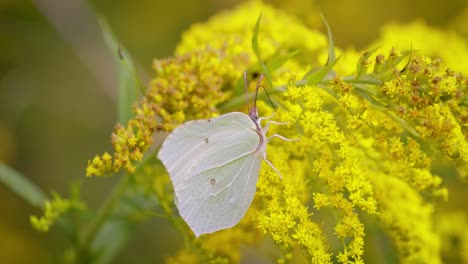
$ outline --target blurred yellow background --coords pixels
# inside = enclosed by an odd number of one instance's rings
[[[69,183],[78,182],[83,184],[83,199],[92,207],[98,207],[116,180],[112,178],[95,178],[91,180],[85,178],[86,161],[96,154],[111,150],[110,135],[116,120],[116,72],[114,60],[117,55],[112,53],[105,47],[97,22],[98,18],[104,19],[132,56],[138,68],[139,76],[146,84],[153,74],[151,67],[153,58],[170,57],[182,33],[193,23],[202,22],[218,11],[232,7],[242,1],[222,1],[208,0],[194,1],[165,1],[143,0],[139,1],[99,0],[92,1],[0,0],[0,160],[21,172],[48,192],[53,190],[67,197]],[[309,26],[319,28],[324,31],[319,14],[323,13],[331,26],[336,44],[340,48],[363,49],[378,38],[380,28],[387,23],[396,22],[406,23],[419,19],[436,28],[451,30],[468,39],[468,25],[457,22],[468,16],[468,2],[464,0],[429,1],[425,0],[406,1],[342,0],[318,1],[296,0],[285,2],[276,0],[271,3],[302,19]],[[51,262],[54,254],[59,254],[63,251],[62,238],[52,229],[49,234],[38,233],[30,227],[29,216],[40,212],[17,197],[4,186],[0,184],[0,263],[38,263]],[[163,220],[154,220],[139,227],[134,236],[118,257],[118,263],[157,263],[175,251],[180,241],[171,240],[171,231],[160,232],[170,226]]]

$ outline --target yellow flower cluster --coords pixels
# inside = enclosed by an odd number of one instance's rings
[[[435,231],[433,220],[433,213],[434,209],[432,205],[424,201],[423,197],[414,189],[398,178],[384,173],[381,173],[375,176],[376,197],[379,203],[380,209],[379,219],[386,229],[396,247],[401,263],[442,263],[439,255],[440,243],[439,237]]]
[[[281,181],[278,174],[270,168],[263,169],[257,187],[257,198],[263,203],[263,207],[257,208],[258,214],[256,222],[258,227],[265,233],[270,234],[274,242],[281,249],[282,257],[277,263],[287,263],[293,258],[295,249],[303,248],[303,253],[307,261],[311,263],[332,263],[331,259],[332,255],[328,250],[325,238],[319,225],[310,219],[311,213],[309,212],[307,204],[309,199],[304,163],[300,161],[295,161],[290,159],[290,150],[294,149],[285,145],[280,146],[273,145],[268,148],[269,156],[272,162],[279,171],[289,173]]]
[[[428,157],[425,152],[421,151],[420,146],[415,139],[408,137],[406,144],[402,143],[399,137],[390,137],[386,145],[390,155],[382,165],[390,174],[403,180],[417,191],[431,191],[434,196],[447,200],[447,189],[441,186],[442,180],[440,177],[431,174],[432,159]],[[399,166],[393,166],[392,163],[395,164],[399,164]]]
[[[378,98],[389,106],[382,111],[382,107],[374,105],[372,101],[366,101],[351,94],[352,89],[339,78],[335,78],[332,82],[340,104],[348,118],[341,122],[348,124],[347,132],[354,136],[353,145],[359,147],[346,155],[356,155],[358,160],[364,160],[365,164],[359,164],[360,168],[364,168],[367,174],[371,173],[372,177],[368,178],[374,189],[373,195],[378,205],[378,217],[383,225],[387,230],[395,243],[402,263],[439,263],[439,239],[434,230],[433,221],[433,207],[425,201],[418,192],[427,191],[436,197],[447,199],[447,189],[441,185],[442,179],[431,172],[433,158],[426,154],[429,148],[428,144],[436,145],[434,141],[426,142],[424,150],[416,138],[404,134],[414,126],[416,131],[420,133],[413,116],[405,115],[410,108],[414,113],[426,107],[432,107],[437,103],[451,115],[459,113],[464,106],[460,104],[463,98],[456,98],[456,93],[452,93],[452,97],[446,97],[447,91],[443,88],[442,97],[433,93],[416,90],[410,85],[404,86],[400,84],[416,80],[428,83],[438,75],[433,75],[425,80],[418,75],[414,69],[414,65],[410,64],[403,74],[395,73],[382,88],[383,94]],[[464,135],[460,127],[461,120],[454,117],[444,121],[446,125],[453,124],[453,130],[441,127],[437,127],[440,131],[444,131],[447,138],[440,137],[441,140],[454,140],[446,134]],[[440,75],[438,83],[454,81],[460,94],[466,87],[463,83],[445,75]],[[424,59],[430,62],[432,73],[439,72],[434,69],[440,66],[423,57],[417,56],[413,61],[417,63]],[[466,146],[466,140],[457,140],[459,153],[463,153]],[[382,65],[386,64],[385,56],[377,55],[375,60]],[[432,117],[425,116],[423,121],[417,124],[426,124],[433,121]],[[436,138],[437,131],[423,137],[427,140]],[[325,203],[320,195],[319,200],[315,199],[316,207],[318,202]],[[412,101],[416,96],[423,99]],[[408,76],[419,76],[413,80]],[[457,77],[460,81],[465,77]],[[397,88],[390,84],[398,84]],[[452,85],[442,85],[446,87],[452,87]],[[327,158],[335,156],[327,154]],[[452,103],[445,104],[450,99]],[[426,73],[430,70],[421,70]],[[464,157],[460,154],[457,158]],[[453,92],[453,88],[447,88]],[[389,53],[394,54],[395,50]]]
[[[299,50],[301,55],[287,63],[288,67],[283,67],[282,72],[288,68],[292,68],[296,69],[298,64],[306,65],[311,63],[318,62],[317,58],[326,51],[327,45],[326,37],[321,33],[306,27],[296,19],[279,10],[273,8],[258,1],[249,1],[227,12],[222,12],[214,16],[205,23],[193,25],[188,31],[184,33],[181,41],[177,47],[176,54],[183,54],[187,52],[205,47],[211,47],[217,49],[225,49],[227,54],[237,55],[242,54],[250,58],[249,63],[256,63],[254,54],[251,42],[254,26],[259,15],[262,13],[260,31],[258,37],[258,43],[261,57],[268,63],[268,59],[280,51],[287,51]],[[323,61],[319,64],[321,65],[326,61]],[[315,61],[310,61],[310,59],[315,59]]]
[[[279,263],[288,262],[297,257],[296,249],[300,248],[305,259],[311,263],[330,263],[335,260],[341,263],[363,263],[365,228],[362,218],[372,216],[384,226],[394,241],[401,261],[407,263],[418,261],[425,263],[439,263],[439,239],[432,224],[433,207],[422,198],[419,192],[427,192],[446,199],[447,191],[442,185],[442,179],[431,172],[432,160],[425,140],[437,138],[441,149],[454,158],[465,157],[465,128],[461,126],[467,112],[462,104],[467,78],[444,68],[438,61],[415,55],[403,73],[391,66],[400,54],[392,48],[387,58],[383,55],[373,56],[373,62],[363,62],[363,73],[374,72],[373,76],[387,82],[383,86],[362,84],[358,94],[355,85],[338,76],[333,79],[328,87],[301,85],[297,76],[303,76],[308,69],[300,59],[292,59],[274,75],[273,86],[286,86],[283,96],[274,98],[282,107],[276,110],[275,120],[289,123],[285,126],[271,126],[270,132],[301,139],[295,143],[274,141],[268,145],[268,157],[280,172],[285,172],[282,182],[274,171],[264,167],[261,172],[254,204],[243,222],[255,219],[248,228],[255,227],[268,234],[282,252]],[[295,48],[291,35],[301,35],[301,39],[315,39],[301,43],[303,51],[313,60],[323,56],[322,36],[301,26],[283,14],[256,2],[249,2],[228,13],[221,13],[204,24],[195,25],[185,34],[177,49],[178,54],[206,47],[225,50],[227,55],[244,54],[251,65],[254,54],[250,48],[250,37],[255,18],[244,15],[262,7],[263,15],[259,40],[261,55],[267,58],[276,52],[279,47]],[[241,227],[234,227],[232,233],[224,231],[205,237],[217,242],[209,243],[214,249],[220,244],[252,243],[251,239],[237,240]],[[315,219],[327,219],[326,210],[333,210],[332,222],[335,234],[342,243],[342,248],[333,246]],[[259,101],[259,112],[267,117],[273,110]],[[380,96],[376,99],[386,107],[360,96],[363,92]],[[353,50],[343,54],[356,65],[358,56]],[[182,251],[174,260],[198,254]],[[339,72],[351,72],[350,63],[345,63]],[[231,261],[239,260],[230,253],[220,253]],[[286,39],[277,32],[289,32]],[[215,250],[215,256],[223,251]],[[417,83],[421,88],[413,89]]]
[[[261,241],[261,234],[256,230],[252,230],[254,216],[256,212],[253,206],[246,214],[243,220],[233,228],[225,230],[209,235],[202,237],[198,242],[204,251],[208,253],[211,259],[222,257],[228,261],[225,263],[238,263],[241,261],[242,253],[242,248],[246,246],[253,246],[258,245]]]
[[[38,231],[47,232],[52,225],[62,216],[67,213],[74,210],[83,210],[87,208],[84,203],[76,199],[68,200],[70,199],[63,199],[60,195],[56,193],[52,193],[52,201],[46,201],[44,207],[44,215],[40,217],[34,216],[30,216],[30,221],[33,227]]]
[[[112,174],[123,168],[131,173],[135,170],[135,162],[139,161],[152,142],[152,134],[156,131],[170,131],[185,120],[211,117],[218,114],[217,105],[226,100],[233,91],[226,91],[225,87],[233,87],[243,71],[256,60],[251,45],[253,26],[258,15],[262,12],[262,27],[259,44],[262,59],[267,60],[279,51],[288,52],[300,49],[303,58],[315,58],[326,49],[326,38],[320,33],[307,28],[290,16],[254,0],[245,4],[232,12],[219,14],[203,25],[195,25],[185,33],[176,50],[176,57],[163,60],[155,60],[154,65],[157,77],[151,81],[151,85],[143,99],[134,106],[135,117],[129,121],[126,127],[118,124],[112,136],[114,151],[113,157],[106,153],[87,162],[87,176],[99,176]],[[288,62],[289,69],[298,69],[300,64],[311,63],[308,61],[299,59]],[[295,39],[302,39],[300,46]],[[246,13],[257,14],[245,17]]]
[[[91,161],[88,161],[88,165],[86,169],[86,175],[89,176],[102,176],[108,173],[114,172],[113,171],[113,164],[112,157],[109,153],[105,152],[104,154],[100,156],[96,155]]]
[[[179,228],[186,238],[186,241],[189,246],[181,249],[173,256],[167,258],[165,263],[227,263],[240,263],[242,256],[242,248],[246,246],[256,246],[261,243],[261,233],[253,229],[257,206],[254,204],[248,211],[242,221],[233,228],[227,229],[208,235],[204,235],[197,239],[193,235],[187,226],[179,219],[173,218],[172,220]],[[172,217],[176,217],[173,213],[176,208],[172,208],[167,212]],[[161,194],[167,197],[167,195]]]
[[[192,246],[180,250],[173,256],[171,256],[166,259],[166,263],[170,264],[183,263],[217,263],[221,264],[238,263],[241,261],[241,249],[246,246],[258,245],[261,240],[259,235],[250,229],[246,229],[242,224],[244,221],[240,223],[240,225],[228,230],[224,230],[212,235],[202,237],[197,241],[192,241]]]
[[[135,163],[141,160],[144,154],[152,144],[154,131],[169,131],[187,120],[205,118],[215,116],[218,112],[215,106],[226,100],[230,93],[223,90],[224,86],[233,84],[247,64],[247,58],[241,54],[229,55],[224,50],[207,48],[171,58],[162,60],[155,60],[154,66],[157,76],[151,81],[151,85],[142,99],[134,105],[135,117],[129,120],[126,128],[118,123],[112,136],[112,142],[114,149],[113,157],[106,153],[88,162],[87,176],[98,176],[112,174],[123,168],[132,174],[135,169]]]
[[[312,156],[310,160],[312,168],[327,190],[313,193],[314,207],[318,209],[325,207],[341,209],[342,213],[335,228],[336,234],[345,241],[346,236],[354,238],[337,257],[340,262],[346,263],[350,261],[360,262],[363,249],[364,230],[355,209],[357,207],[370,214],[378,214],[382,222],[393,231],[395,242],[402,240],[420,249],[426,245],[434,245],[427,250],[399,248],[402,260],[414,258],[428,261],[434,258],[434,254],[438,249],[437,238],[431,224],[432,210],[428,210],[421,197],[407,210],[414,210],[422,215],[410,218],[404,211],[400,211],[393,201],[391,205],[384,205],[393,200],[390,193],[379,190],[377,196],[374,188],[383,188],[380,177],[394,178],[396,182],[403,180],[401,189],[408,188],[418,197],[418,191],[429,191],[435,196],[447,199],[447,189],[441,186],[441,178],[431,173],[432,160],[421,147],[415,138],[409,137],[403,143],[400,138],[406,127],[391,113],[383,112],[369,102],[353,94],[353,87],[348,83],[343,82],[342,78],[337,77],[330,82],[335,94],[331,96],[318,87],[302,86],[303,87],[290,86],[284,94],[286,98],[283,109],[279,110],[281,120],[287,121],[292,125],[297,124],[304,135],[299,144],[299,150],[309,152]],[[414,235],[402,239],[400,235],[408,232],[407,224],[414,220],[415,224],[423,217],[429,224],[420,226],[418,231],[429,235],[421,237]],[[283,83],[292,83],[290,74]],[[458,146],[463,150],[465,142],[461,140]],[[453,122],[456,126],[461,121],[454,117]],[[385,64],[385,59],[381,56],[380,63]],[[399,93],[404,94],[410,93],[402,89]],[[404,192],[394,191],[403,197]],[[457,134],[463,134],[458,126]],[[333,113],[324,109],[334,109]],[[465,87],[460,85],[459,91]],[[377,211],[377,204],[381,205]],[[420,103],[414,106],[421,107]],[[462,99],[457,97],[458,102]],[[335,121],[340,120],[340,124]]]
[[[468,78],[460,73],[456,73],[442,65],[439,60],[421,56],[416,56],[401,75],[385,83],[382,89],[383,94],[388,103],[392,105],[396,108],[396,114],[403,119],[408,121],[422,139],[427,140],[431,139],[431,143],[438,143],[438,147],[447,155],[452,158],[468,162],[468,144],[466,137],[468,131],[468,127],[465,125],[468,119],[468,107],[466,104],[466,89],[468,86]]]
[[[468,42],[462,37],[455,32],[431,27],[422,21],[415,21],[408,24],[398,24],[394,23],[385,25],[381,30],[381,37],[369,48],[374,48],[380,45],[383,50],[387,50],[394,47],[400,50],[406,50],[413,49],[429,56],[438,57],[442,58],[446,64],[458,71],[462,71],[467,75],[468,61],[461,59],[468,57]],[[463,22],[466,24],[466,20]]]
[[[336,256],[339,262],[346,263],[360,263],[362,259],[365,233],[363,225],[356,210],[360,209],[368,214],[377,214],[377,204],[374,198],[374,190],[368,168],[362,156],[363,152],[356,141],[356,135],[348,134],[337,122],[339,112],[333,113],[327,110],[333,104],[336,109],[337,100],[316,86],[306,86],[302,87],[290,86],[283,96],[285,108],[278,110],[280,120],[288,121],[298,131],[302,131],[303,135],[297,145],[297,149],[288,149],[293,153],[302,153],[304,165],[310,166],[305,177],[308,181],[313,181],[316,186],[308,186],[313,193],[314,208],[318,210],[325,208],[331,208],[337,212],[336,218],[335,232],[343,243],[345,249]],[[361,105],[365,103],[348,98],[347,102],[343,101],[344,108],[348,105]]]
[[[273,113],[275,121],[286,122],[286,125],[271,125],[268,134],[278,134],[299,140],[289,143],[276,138],[267,144],[268,158],[282,174],[282,181],[276,172],[263,164],[254,202],[242,221],[234,228],[203,236],[195,240],[189,229],[176,214],[169,177],[155,177],[152,187],[163,212],[184,235],[187,247],[167,259],[167,263],[235,263],[241,261],[241,245],[257,246],[262,241],[271,241],[282,251],[277,263],[285,263],[302,258],[311,263],[364,263],[367,222],[382,227],[392,240],[402,263],[440,263],[441,236],[450,232],[447,228],[437,233],[434,224],[434,207],[426,197],[447,199],[448,191],[442,184],[442,178],[433,173],[433,160],[438,157],[449,157],[462,174],[467,172],[468,151],[467,136],[468,106],[466,96],[468,78],[443,66],[440,61],[413,53],[408,64],[404,60],[398,61],[400,54],[394,48],[386,55],[379,54],[366,61],[359,61],[356,51],[344,51],[345,64],[338,64],[338,73],[359,72],[359,76],[334,76],[329,83],[311,84],[301,78],[321,61],[327,49],[324,35],[309,29],[285,14],[259,2],[248,2],[229,12],[220,13],[205,23],[192,26],[184,35],[173,58],[155,61],[154,67],[157,74],[146,94],[135,106],[135,117],[125,126],[117,126],[112,138],[115,153],[98,156],[88,163],[87,175],[105,175],[123,168],[130,172],[135,171],[135,165],[149,149],[154,132],[171,130],[186,120],[205,118],[220,114],[221,105],[245,95],[236,89],[239,78],[245,69],[258,70],[256,56],[251,47],[252,32],[258,13],[263,12],[258,40],[260,55],[267,65],[279,52],[301,50],[301,56],[291,58],[271,75],[275,94],[271,99],[281,107],[275,110],[262,101],[258,102],[259,114],[265,117]],[[148,173],[160,174],[153,168]]]

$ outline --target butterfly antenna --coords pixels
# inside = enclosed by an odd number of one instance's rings
[[[262,85],[260,85],[264,90],[271,105],[275,110],[276,108],[273,102],[270,97],[267,89]]]
[[[245,92],[246,102],[248,110],[249,113],[250,111],[250,105],[248,103],[248,88],[247,75],[247,71],[245,71],[244,74],[244,82]]]

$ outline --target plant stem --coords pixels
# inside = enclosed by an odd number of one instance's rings
[[[106,200],[99,210],[96,217],[85,230],[81,240],[79,241],[78,250],[78,255],[77,257],[80,261],[82,258],[87,259],[89,255],[92,244],[105,221],[109,216],[112,212],[116,205],[117,201],[126,189],[128,181],[128,175],[124,174],[119,180],[116,184],[111,193]]]
[[[127,189],[130,177],[132,176],[127,173],[123,173],[110,194],[99,210],[97,215],[91,223],[87,227],[84,231],[84,233],[78,243],[77,254],[78,259],[77,263],[89,263],[88,258],[92,257],[90,254],[90,250],[92,246],[93,241],[95,240],[98,233],[107,219],[115,208],[118,200]],[[143,158],[136,166],[135,171],[138,171],[139,168],[150,162],[155,155],[156,150],[152,150],[146,155]]]

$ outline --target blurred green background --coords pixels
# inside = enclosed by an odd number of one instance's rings
[[[96,209],[114,184],[114,178],[98,178],[88,179],[84,177],[87,160],[100,153],[111,150],[110,135],[116,120],[116,71],[114,60],[117,55],[106,49],[97,22],[98,17],[106,20],[115,34],[133,57],[138,69],[139,76],[146,84],[153,75],[151,67],[153,59],[171,56],[182,32],[195,22],[202,22],[220,10],[231,8],[240,2],[235,0],[167,1],[142,0],[138,1],[106,0],[84,1],[76,0],[58,1],[36,0],[0,0],[0,160],[21,172],[48,192],[54,190],[67,197],[69,184],[75,182],[83,183],[83,199]],[[357,1],[345,0],[317,1],[294,0],[287,3],[277,0],[272,3],[301,18],[309,25],[324,31],[319,17],[320,11],[324,14],[332,28],[336,45],[342,48],[362,49],[379,37],[379,27],[390,22],[408,22],[421,19],[431,26],[455,30],[461,35],[468,36],[468,26],[463,27],[455,22],[468,14],[468,2],[464,0],[429,1],[423,0],[408,1],[404,0],[384,1],[362,0]],[[62,247],[62,238],[52,229],[50,233],[43,234],[33,230],[29,223],[29,216],[40,212],[17,197],[4,186],[0,184],[0,263],[42,263],[51,261],[53,254],[60,254]],[[137,257],[139,263],[157,263],[166,255],[174,254],[179,239],[172,239],[174,233],[164,220],[155,220],[141,225],[117,259],[116,263],[133,263]]]

